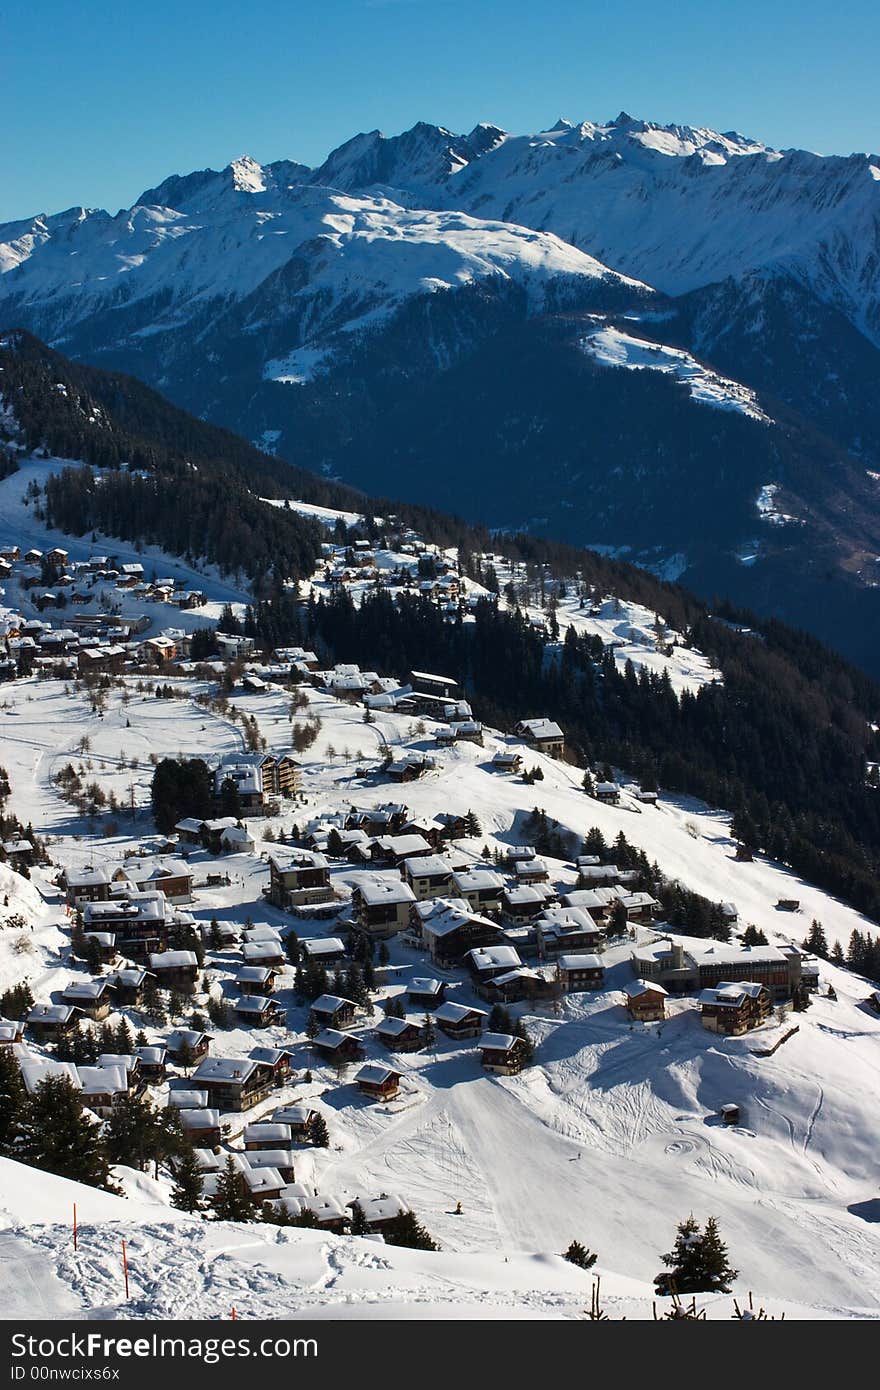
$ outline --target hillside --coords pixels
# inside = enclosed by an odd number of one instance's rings
[[[880,437],[873,384],[880,369],[880,293],[875,256],[880,180],[871,154],[836,158],[774,149],[734,132],[659,125],[623,114],[611,122],[558,123],[547,131],[518,136],[484,124],[464,136],[422,122],[400,135],[358,134],[313,170],[286,159],[263,167],[247,156],[220,170],[171,176],[114,217],[100,210],[74,209],[0,227],[0,320],[35,331],[76,358],[138,375],[186,407],[304,468],[379,493],[451,508],[471,521],[609,549],[710,596],[720,593],[810,630],[876,674],[876,652],[864,633],[877,622]],[[674,374],[649,371],[651,345],[637,363],[584,350],[598,329],[658,344],[655,361],[686,350],[698,371],[757,397],[754,412],[719,409],[719,392],[693,392]],[[780,493],[779,516],[770,521],[759,500],[768,486]]]

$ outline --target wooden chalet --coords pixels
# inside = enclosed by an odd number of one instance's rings
[[[642,1022],[662,1021],[665,1017],[665,1011],[667,992],[663,986],[655,982],[637,979],[629,982],[625,987],[625,1006],[631,1019]]]
[[[481,1040],[479,1046],[482,1068],[494,1074],[507,1075],[517,1075],[524,1067],[526,1056],[526,1044],[523,1038],[510,1035],[495,1033],[486,1033]]]
[[[372,1100],[379,1101],[386,1101],[394,1098],[398,1095],[402,1074],[379,1063],[367,1063],[360,1069],[355,1078],[355,1082],[361,1094]]]
[[[446,1036],[456,1040],[461,1040],[477,1037],[481,1034],[486,1011],[448,1001],[435,1010],[434,1019],[437,1026]]]
[[[246,1059],[207,1057],[201,1061],[192,1078],[193,1082],[207,1091],[212,1102],[222,1111],[243,1111],[251,1108],[269,1096],[274,1086],[274,1075],[271,1067],[252,1058]]]
[[[731,1035],[741,1035],[759,1026],[769,1015],[772,1005],[770,993],[766,986],[756,982],[722,982],[717,987],[703,990],[700,995],[701,1019],[703,1026],[713,1032]]]
[[[418,1022],[412,1019],[388,1016],[375,1027],[374,1036],[392,1051],[405,1052],[413,1052],[421,1050],[428,1044],[428,1029],[424,1022]]]

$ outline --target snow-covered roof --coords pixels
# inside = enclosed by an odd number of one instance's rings
[[[359,1070],[355,1078],[356,1082],[371,1085],[381,1085],[394,1080],[399,1080],[401,1074],[393,1069],[378,1063],[366,1063]]]

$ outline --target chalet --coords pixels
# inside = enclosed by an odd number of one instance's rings
[[[415,905],[414,922],[420,929],[423,942],[427,947],[433,960],[443,964],[456,963],[473,947],[498,944],[502,939],[502,932],[497,923],[472,911],[465,899],[429,899]]]
[[[630,1017],[636,1021],[647,1022],[660,1021],[665,1018],[665,1008],[667,992],[664,987],[656,983],[639,979],[627,983],[625,987],[625,1006]]]
[[[585,863],[586,858],[593,858],[593,856],[583,856],[577,862],[578,874],[578,886],[584,888],[592,888],[604,885],[612,885],[620,882],[620,870],[615,864]]]
[[[554,900],[555,894],[545,883],[527,884],[517,884],[504,888],[501,900],[501,914],[504,919],[513,922],[530,921],[543,911]]]
[[[368,835],[397,834],[406,822],[409,814],[407,806],[396,803],[389,803],[383,806],[366,810],[353,809],[347,818],[347,828],[363,829]]]
[[[559,981],[567,992],[583,992],[604,988],[604,967],[597,955],[585,953],[566,953],[557,956],[556,965]]]
[[[300,942],[301,949],[306,958],[310,963],[328,966],[338,965],[346,960],[346,951],[343,941],[337,936],[318,938],[306,938]]]
[[[281,1176],[284,1185],[295,1181],[295,1155],[292,1149],[285,1147],[253,1149],[247,1151],[247,1166],[250,1171],[257,1172],[273,1169]]]
[[[201,835],[202,843],[209,853],[217,855],[224,853],[252,852],[256,846],[254,840],[243,826],[239,825],[235,817],[231,816],[208,820],[202,823]]]
[[[121,1067],[127,1075],[130,1094],[136,1094],[141,1090],[143,1081],[141,1060],[137,1052],[123,1054],[117,1053],[100,1053],[97,1059],[97,1066],[102,1067]]]
[[[218,1147],[224,1140],[224,1127],[221,1122],[221,1112],[216,1108],[197,1108],[195,1109],[181,1109],[178,1113],[180,1122],[194,1146],[211,1148]]]
[[[166,1036],[165,1043],[168,1055],[174,1062],[178,1062],[186,1050],[193,1061],[197,1062],[208,1055],[210,1044],[214,1037],[202,1031],[191,1029],[175,1029]]]
[[[107,1118],[112,1115],[114,1108],[124,1099],[131,1095],[129,1077],[124,1066],[97,1066],[77,1066],[82,1103],[101,1118]]]
[[[350,1218],[346,1210],[335,1197],[316,1194],[300,1196],[300,1209],[308,1209],[317,1220],[319,1228],[338,1234],[344,1233],[349,1224]],[[282,1197],[292,1188],[296,1191],[297,1185],[288,1185]]]
[[[417,900],[421,900],[449,895],[452,888],[452,868],[449,862],[437,854],[425,856],[413,856],[405,861],[403,871],[405,879]]]
[[[236,977],[236,983],[241,995],[267,995],[273,991],[278,971],[274,966],[246,965],[239,968]]]
[[[549,880],[549,871],[544,861],[538,858],[517,860],[513,866],[516,883],[529,885],[545,883]]]
[[[209,1093],[209,1099],[222,1111],[243,1111],[251,1108],[269,1096],[274,1085],[273,1068],[252,1058],[244,1059],[213,1057],[204,1057],[191,1079]]]
[[[561,901],[564,907],[581,908],[588,912],[597,924],[607,925],[615,904],[620,898],[622,891],[617,885],[585,889],[576,889],[563,894]]]
[[[233,1012],[240,1023],[260,1028],[283,1024],[286,1019],[286,1012],[278,1001],[268,996],[250,994],[239,997],[233,1004]]]
[[[415,900],[415,895],[411,887],[396,876],[388,875],[378,875],[362,878],[353,889],[352,900],[359,929],[370,937],[386,939],[397,934],[407,926],[411,907]]]
[[[457,698],[459,683],[454,679],[441,675],[413,670],[409,674],[409,680],[414,692],[426,694],[444,698]]]
[[[603,931],[585,909],[574,907],[560,907],[546,909],[536,924],[539,937],[540,950],[543,955],[550,957],[566,952],[589,951],[603,951],[605,940]]]
[[[427,1045],[428,1033],[426,1025],[410,1019],[388,1016],[374,1028],[374,1036],[392,1051],[407,1052],[419,1051]]]
[[[660,902],[647,892],[639,891],[624,894],[620,899],[629,922],[644,923],[649,923],[661,908]]]
[[[136,1048],[136,1054],[139,1058],[141,1074],[145,1082],[152,1084],[162,1082],[166,1075],[166,1061],[167,1051],[165,1045],[157,1044],[155,1045],[146,1045]]]
[[[163,950],[167,945],[169,929],[166,901],[163,892],[132,893],[102,901],[87,902],[83,908],[84,931],[111,931],[116,934],[117,946],[124,955],[137,959],[145,959],[149,954]]]
[[[197,955],[190,950],[166,950],[149,954],[149,967],[161,987],[189,992],[198,985],[200,970]]]
[[[77,654],[77,664],[79,672],[84,675],[111,674],[120,674],[124,669],[127,656],[126,649],[119,644],[82,648]]]
[[[757,1027],[768,1017],[771,1009],[771,996],[766,986],[756,982],[721,982],[717,987],[705,989],[700,994],[701,1019],[703,1026],[713,1032],[731,1035],[740,1035]]]
[[[399,1196],[382,1193],[376,1198],[357,1198],[346,1204],[350,1210],[357,1204],[362,1211],[367,1230],[372,1233],[382,1233],[393,1223],[410,1210]]]
[[[25,1020],[28,1028],[33,1030],[37,1037],[49,1040],[58,1039],[70,1034],[77,1028],[78,1022],[77,1008],[72,1004],[63,1003],[59,1004],[36,1004],[28,1012]]]
[[[333,1029],[325,1029],[311,1040],[311,1047],[325,1060],[335,1065],[339,1065],[360,1059],[364,1054],[363,1048],[357,1037],[349,1033]]]
[[[319,1025],[320,1029],[329,1028],[336,1030],[346,1029],[354,1025],[356,1010],[356,1004],[348,999],[324,993],[312,1002],[309,1017],[310,1023]]]
[[[140,649],[146,661],[156,665],[165,665],[174,662],[178,654],[177,647],[174,641],[168,637],[162,636],[156,636],[147,639],[142,643]]]
[[[426,755],[413,752],[405,752],[397,755],[391,755],[383,764],[383,770],[390,780],[401,783],[407,783],[418,779],[436,767],[435,760]]]
[[[547,718],[536,718],[519,721],[515,728],[516,735],[528,746],[553,758],[561,758],[564,753],[564,734],[558,724]]]
[[[84,932],[84,939],[87,945],[93,944],[97,952],[98,961],[103,965],[113,963],[117,957],[116,938],[115,933],[109,932],[91,932]]]
[[[506,1005],[522,1001],[539,1002],[557,998],[560,992],[556,971],[552,967],[534,968],[521,965],[506,972],[478,982],[475,990],[486,1002]]]
[[[527,1044],[523,1038],[499,1033],[486,1033],[479,1043],[482,1068],[494,1074],[507,1075],[515,1075],[521,1071],[526,1061]]]
[[[113,873],[113,881],[133,883],[139,892],[154,890],[163,892],[168,902],[179,904],[192,901],[193,875],[188,865],[181,859],[128,859]]]
[[[740,1108],[737,1104],[728,1102],[721,1105],[719,1109],[719,1115],[724,1125],[738,1125],[740,1122]]]
[[[288,1125],[278,1122],[266,1122],[262,1121],[244,1126],[243,1137],[245,1151],[264,1151],[281,1147],[288,1147],[292,1139],[291,1129]]]
[[[411,858],[423,858],[430,855],[431,845],[419,834],[400,835],[376,837],[371,846],[371,858],[377,863],[391,865],[398,869],[404,868],[407,861]]]
[[[108,900],[112,878],[110,870],[104,867],[91,867],[81,870],[66,869],[62,874],[61,882],[68,905],[80,908],[89,902],[103,902]]]
[[[322,854],[281,848],[272,850],[268,856],[270,879],[267,895],[270,902],[284,910],[291,906],[324,901],[332,898],[329,869],[326,858]]]
[[[618,804],[620,797],[620,788],[614,781],[597,781],[594,786],[593,796],[596,800],[609,804]]]
[[[107,978],[93,980],[73,981],[66,986],[61,996],[62,1003],[73,1006],[81,1013],[95,1021],[101,1021],[109,1015],[113,1003],[111,986]]]
[[[433,978],[416,977],[410,980],[406,993],[410,1003],[426,1010],[432,1010],[444,1001],[446,982]]]
[[[479,1036],[481,1032],[486,1013],[482,1010],[447,1001],[435,1011],[434,1016],[437,1027],[451,1039],[461,1040]]]
[[[284,949],[279,938],[273,935],[265,939],[251,940],[244,941],[241,946],[242,960],[249,965],[257,965],[271,967],[279,967],[283,966],[285,959]]]
[[[521,754],[501,751],[494,755],[491,765],[493,771],[501,773],[519,773],[523,766]]]
[[[272,1069],[274,1085],[283,1086],[289,1079],[292,1073],[291,1065],[292,1055],[289,1050],[282,1048],[256,1047],[251,1050],[250,1057]]]
[[[456,871],[453,875],[454,896],[465,900],[473,910],[481,913],[500,912],[504,881],[498,873],[485,867],[475,867],[461,871]]]
[[[521,966],[521,960],[515,948],[505,944],[473,948],[466,952],[463,963],[467,966],[473,979],[478,982],[491,979],[495,976],[504,974]]]
[[[214,798],[217,809],[239,810],[243,813],[261,813],[264,807],[264,792],[261,763],[261,755],[229,754],[214,771]]]
[[[24,1036],[25,1026],[25,1020],[8,1020],[0,1017],[0,1047],[8,1046],[21,1043]]]
[[[372,1100],[385,1101],[395,1098],[399,1093],[401,1073],[377,1063],[367,1063],[360,1069],[355,1078],[355,1082],[361,1094]]]
[[[178,836],[180,843],[195,846],[202,844],[202,834],[205,821],[197,818],[184,818],[176,824],[174,828]]]
[[[275,1110],[272,1115],[273,1121],[281,1122],[289,1127],[292,1141],[306,1142],[309,1138],[314,1124],[318,1117],[318,1112],[304,1103],[299,1103],[281,1107]]]

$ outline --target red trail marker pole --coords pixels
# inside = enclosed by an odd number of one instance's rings
[[[124,1239],[122,1241],[122,1258],[126,1300],[129,1300],[129,1281],[126,1248],[126,1243]]]
[[[77,1251],[78,1240],[77,1211],[76,1202],[73,1205],[73,1236],[74,1250]]]
[[[236,1311],[234,1306],[232,1306],[231,1312],[231,1316],[232,1320],[236,1320],[237,1314],[236,1316]]]

